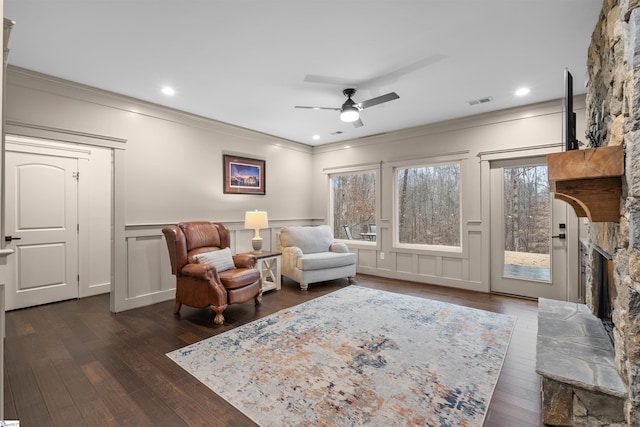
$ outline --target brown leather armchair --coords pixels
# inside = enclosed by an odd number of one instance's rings
[[[224,323],[222,312],[231,304],[243,303],[253,298],[256,305],[262,303],[262,288],[260,272],[256,268],[257,260],[255,256],[247,255],[233,255],[234,268],[219,272],[214,265],[198,263],[196,256],[230,247],[229,229],[223,224],[208,222],[184,222],[162,228],[168,247],[172,272],[176,277],[176,295],[174,314],[178,314],[182,304],[194,307],[203,308],[209,306],[216,314],[214,320],[215,325]]]

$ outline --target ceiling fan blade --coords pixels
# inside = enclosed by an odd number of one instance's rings
[[[340,108],[326,107],[305,106],[294,106],[294,108],[305,109],[327,110],[340,111]]]
[[[359,117],[359,119],[353,122],[352,122],[354,126],[354,127],[359,128],[357,127],[362,127],[363,125],[363,123],[361,119]]]
[[[359,107],[364,109],[373,106],[393,100],[400,98],[395,92],[391,92],[362,102],[358,104]]]

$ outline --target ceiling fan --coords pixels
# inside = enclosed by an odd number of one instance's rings
[[[351,88],[343,89],[343,94],[348,98],[340,108],[304,106],[296,106],[293,108],[312,109],[320,109],[340,111],[340,117],[343,122],[352,122],[355,128],[363,126],[359,113],[363,109],[384,103],[399,98],[399,97],[394,91],[356,104],[352,99],[356,92],[356,89]]]

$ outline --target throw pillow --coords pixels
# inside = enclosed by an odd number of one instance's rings
[[[231,248],[226,248],[214,251],[200,254],[194,256],[198,263],[203,264],[210,264],[216,267],[217,271],[220,272],[235,268],[235,266],[230,249]]]

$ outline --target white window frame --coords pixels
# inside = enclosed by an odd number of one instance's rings
[[[337,175],[358,174],[371,172],[375,173],[375,200],[374,204],[375,210],[376,223],[379,224],[379,216],[381,211],[380,206],[381,184],[381,163],[375,163],[373,164],[365,164],[346,166],[331,168],[326,168],[323,170],[327,177],[327,184],[329,201],[328,206],[328,223],[332,231],[334,230],[334,215],[333,217],[334,205],[333,190],[332,185],[333,177]],[[380,239],[377,235],[375,241],[357,240],[352,240],[335,238],[336,241],[344,242],[350,246],[358,246],[380,249]]]
[[[468,156],[455,153],[455,154],[411,160],[394,162],[390,164],[393,177],[393,189],[392,193],[393,207],[393,234],[392,238],[394,251],[416,253],[424,253],[426,252],[435,254],[440,253],[455,254],[459,256],[464,253],[464,244],[463,225],[464,221],[463,190],[463,184],[466,174],[465,162]],[[458,164],[460,169],[459,196],[459,229],[460,239],[459,246],[455,246],[403,243],[399,242],[399,233],[400,221],[399,217],[398,170],[410,168],[433,167],[451,164]]]

